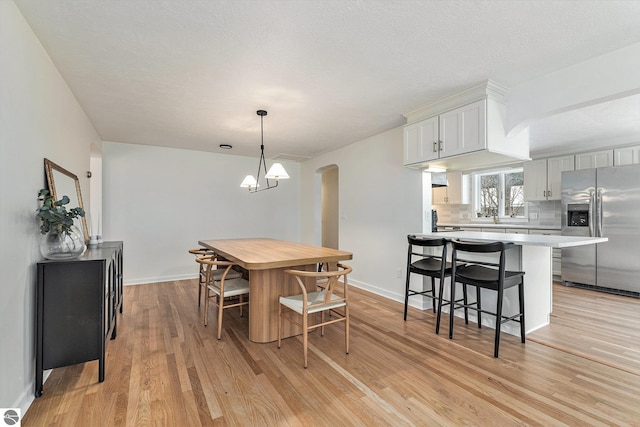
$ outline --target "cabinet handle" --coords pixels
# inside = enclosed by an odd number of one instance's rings
[[[545,189],[543,192],[543,197],[546,197],[547,196],[547,192]]]
[[[547,192],[547,196],[550,197],[552,196],[552,192],[550,190]]]
[[[440,139],[438,142],[438,151],[442,151],[442,142]]]
[[[435,140],[433,143],[433,152],[437,152],[438,151],[437,148],[437,143]]]

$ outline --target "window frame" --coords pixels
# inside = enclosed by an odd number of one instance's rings
[[[514,167],[493,169],[489,169],[478,171],[472,173],[472,193],[473,209],[476,216],[475,220],[490,220],[494,218],[490,217],[478,217],[477,214],[481,212],[481,200],[480,177],[488,175],[498,175],[498,212],[497,219],[508,222],[517,222],[528,221],[528,204],[523,196],[523,211],[521,216],[505,216],[505,210],[506,206],[505,201],[506,194],[505,175],[512,173],[524,173],[522,165],[518,167]],[[523,192],[524,190],[524,176],[523,174]]]

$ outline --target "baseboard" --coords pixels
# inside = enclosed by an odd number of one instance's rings
[[[35,399],[35,377],[34,381],[30,384],[28,388],[22,392],[12,407],[15,408],[20,408],[23,419],[28,410]],[[47,370],[43,372],[43,385],[50,375],[53,370]]]
[[[193,279],[197,278],[199,276],[192,274],[185,274],[181,275],[168,276],[156,277],[144,278],[129,280],[124,280],[124,286],[135,285],[156,283],[174,281]]]

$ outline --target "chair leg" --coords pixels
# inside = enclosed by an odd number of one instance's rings
[[[276,347],[281,348],[282,327],[283,318],[282,317],[282,304],[279,303],[278,306],[278,343]]]
[[[481,289],[478,287],[476,287],[476,306],[478,310],[477,311],[477,318],[478,328],[482,328],[482,323],[481,316],[482,314],[480,310],[481,310]]]
[[[221,338],[222,321],[224,305],[224,299],[221,295],[218,299],[218,306],[217,304],[218,310],[218,316],[217,335],[217,339],[220,340]]]
[[[440,325],[441,319],[442,309],[443,289],[445,285],[444,277],[441,277],[439,283],[438,304],[437,312],[436,329],[436,334],[439,334]]]
[[[435,278],[433,277],[431,277],[431,289],[432,309],[435,314],[436,312],[436,302],[435,283]]]
[[[208,286],[207,288],[206,286],[205,291],[204,309],[203,318],[204,326],[206,327],[208,323],[208,315],[209,301],[210,297],[209,292],[210,292]]]
[[[325,312],[323,311],[320,313],[321,317],[321,336],[324,336],[324,323],[325,319],[324,316]],[[317,320],[317,317],[316,318]]]
[[[453,337],[454,311],[455,313],[455,291],[456,283],[452,275],[451,282],[450,302],[449,331],[449,338],[452,339]]]
[[[202,292],[203,285],[201,273],[200,273],[198,281],[199,281],[198,286],[198,307],[200,307],[201,306]]]
[[[306,370],[308,363],[308,314],[305,309],[302,315],[303,317],[303,345],[304,363],[304,367]]]
[[[463,296],[464,312],[465,324],[468,324],[468,291],[466,283],[462,284]]]
[[[494,349],[494,357],[498,359],[499,349],[502,318],[503,295],[503,291],[501,288],[498,292],[498,296],[496,314],[495,340]]]
[[[239,305],[240,311],[240,317],[243,317],[243,307],[244,307],[242,303],[244,302],[244,296],[242,293],[240,296],[239,294],[239,299],[240,307]]]
[[[525,343],[525,315],[524,292],[524,278],[522,278],[520,283],[518,287],[519,293],[520,316],[521,343]]]
[[[407,318],[408,306],[409,289],[410,279],[410,273],[409,269],[407,269],[406,280],[405,292],[404,311],[404,320],[405,322]]]
[[[347,304],[344,309],[345,317],[345,350],[346,354],[349,354],[349,308],[348,304]]]

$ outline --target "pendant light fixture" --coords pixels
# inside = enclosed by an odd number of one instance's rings
[[[257,175],[255,178],[253,175],[247,175],[240,185],[243,188],[248,188],[249,192],[253,193],[277,187],[280,179],[288,179],[289,176],[281,163],[274,163],[268,171],[267,170],[264,154],[264,142],[263,121],[263,117],[267,115],[267,110],[258,110],[256,115],[260,116],[261,124],[261,153]],[[259,179],[260,181],[260,171],[264,168],[266,187],[260,188]],[[270,183],[270,179],[275,180],[275,184]]]

